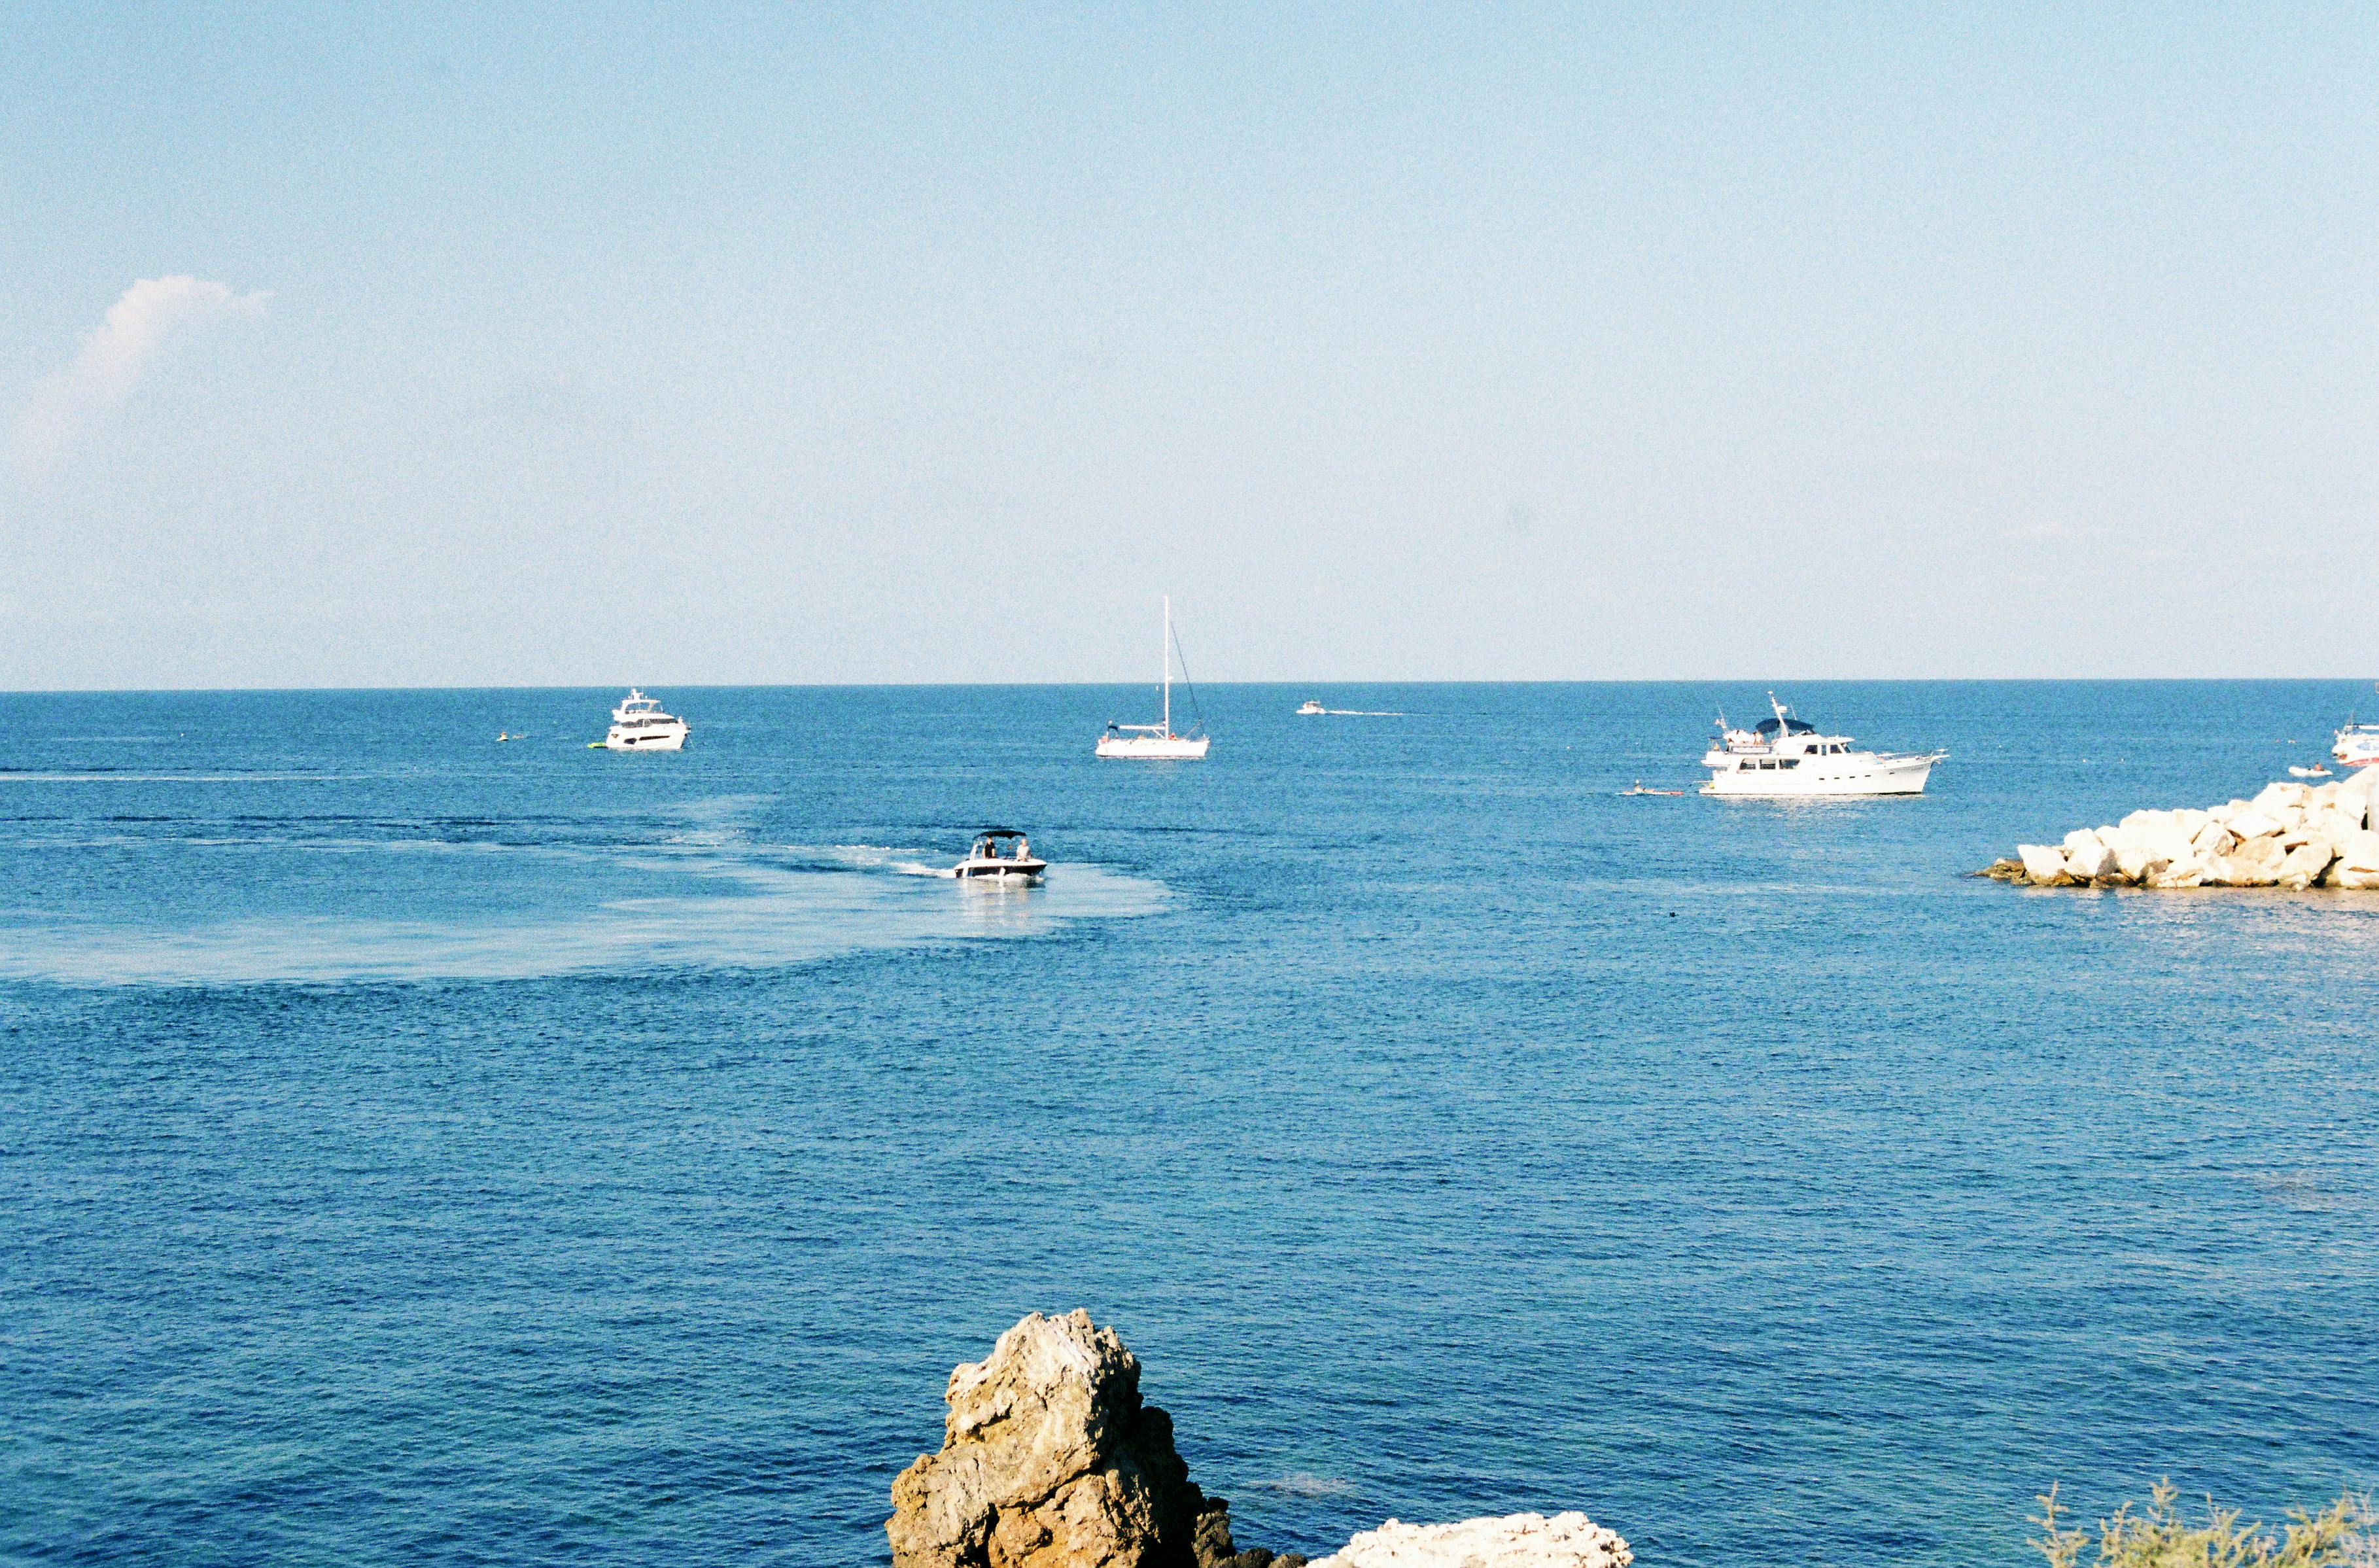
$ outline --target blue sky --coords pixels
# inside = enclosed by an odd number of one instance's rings
[[[1960,7],[1262,8],[27,7],[0,37],[0,528],[10,551],[0,683],[9,687],[1138,679],[1167,590],[1201,679],[2379,674],[2379,373],[2374,373],[2379,28],[2362,6]]]

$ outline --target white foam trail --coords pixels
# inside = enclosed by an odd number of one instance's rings
[[[624,862],[611,850],[578,853],[656,876],[656,887],[682,888],[688,876],[728,886],[734,890],[617,898],[573,911],[385,919],[333,914],[262,915],[182,924],[95,930],[68,921],[17,921],[0,926],[0,979],[100,987],[521,980],[674,969],[759,969],[783,967],[870,950],[1049,935],[1078,920],[1136,917],[1162,907],[1163,885],[1086,864],[1054,865],[1049,884],[1000,898],[960,898],[936,885],[948,872],[890,858],[916,852],[842,846],[875,863],[855,869],[786,868],[735,852],[688,853],[658,845]],[[549,857],[554,846],[531,846],[509,852]]]

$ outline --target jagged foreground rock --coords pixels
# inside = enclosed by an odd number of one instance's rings
[[[1628,1568],[1634,1560],[1628,1544],[1612,1530],[1593,1525],[1583,1513],[1570,1512],[1552,1516],[1525,1514],[1431,1526],[1404,1525],[1393,1519],[1375,1530],[1360,1533],[1337,1552],[1318,1561],[1312,1568]]]
[[[2162,887],[2244,887],[2379,888],[2379,820],[2374,820],[2373,796],[2379,793],[2379,768],[2366,768],[2345,779],[2314,786],[2276,781],[2253,797],[2204,810],[2136,811],[2112,826],[2075,830],[2056,846],[2019,845],[2017,858],[1997,862],[1984,874],[2022,885]]]
[[[1175,1450],[1169,1417],[1141,1400],[1139,1364],[1116,1335],[1080,1309],[1058,1319],[1031,1313],[1001,1336],[984,1362],[958,1366],[949,1379],[944,1445],[938,1453],[922,1456],[894,1481],[888,1529],[895,1568],[1306,1568],[1302,1556],[1234,1548],[1225,1500],[1203,1495]],[[1551,1517],[1529,1514],[1422,1527],[1390,1521],[1322,1561],[1332,1568],[1628,1568],[1633,1556],[1624,1539],[1576,1512]]]
[[[1175,1450],[1169,1417],[1141,1399],[1139,1364],[1111,1330],[1097,1328],[1084,1310],[1052,1319],[1032,1312],[1001,1336],[984,1361],[958,1366],[948,1381],[945,1441],[939,1453],[922,1456],[895,1480],[888,1530],[895,1568],[1304,1568],[1302,1557],[1234,1550],[1225,1499],[1204,1497]]]

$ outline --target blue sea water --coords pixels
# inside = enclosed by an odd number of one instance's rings
[[[1822,683],[1787,694],[1870,742],[1951,749],[1924,800],[1792,804],[1618,795],[1633,780],[1690,787],[1712,706],[1757,712],[1758,687],[1690,684],[1208,688],[1214,754],[1202,765],[1098,764],[1090,740],[1147,696],[1107,688],[672,690],[694,737],[674,756],[587,751],[616,693],[544,691],[0,696],[0,1551],[9,1562],[206,1564],[879,1563],[891,1477],[938,1439],[944,1379],[1025,1310],[1085,1307],[1133,1345],[1202,1484],[1230,1498],[1241,1543],[1319,1551],[1379,1521],[1582,1506],[1654,1564],[2022,1562],[2035,1492],[2105,1510],[2162,1475],[2266,1516],[2379,1481],[2379,896],[2022,891],[1962,875],[2013,846],[2134,808],[2228,799],[2318,754],[2359,688],[2311,683]],[[1000,894],[930,875],[988,821],[1021,825],[1057,866],[1045,888]],[[1293,718],[1304,696],[1394,718]]]

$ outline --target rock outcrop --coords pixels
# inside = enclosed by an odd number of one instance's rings
[[[2059,845],[2019,845],[2017,857],[1999,861],[1981,874],[1999,880],[2042,887],[2138,887],[2161,889],[2214,887],[2379,888],[2379,816],[2373,808],[2379,794],[2379,766],[2315,786],[2286,781],[2272,783],[2252,800],[2237,800],[2204,810],[2135,811],[2117,824],[2069,833]]]
[[[984,1361],[958,1366],[948,1383],[945,1440],[939,1453],[923,1455],[894,1481],[888,1531],[895,1568],[1304,1568],[1302,1557],[1235,1550],[1225,1500],[1203,1495],[1175,1450],[1170,1418],[1141,1399],[1139,1363],[1115,1334],[1080,1310],[1057,1319],[1032,1312],[1002,1335]]]
[[[1405,1525],[1392,1519],[1379,1528],[1356,1535],[1344,1549],[1316,1562],[1312,1568],[1628,1568],[1634,1560],[1628,1544],[1612,1530],[1593,1525],[1583,1513],[1568,1512],[1548,1517],[1533,1513],[1431,1526]]]

